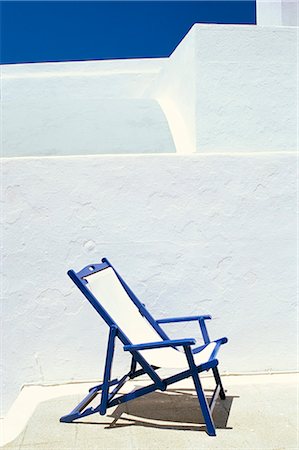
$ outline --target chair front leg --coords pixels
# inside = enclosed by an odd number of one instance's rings
[[[184,349],[186,354],[187,359],[192,375],[197,395],[204,419],[206,424],[207,432],[210,436],[216,436],[216,432],[215,427],[209,406],[207,401],[202,387],[197,369],[194,360],[190,346],[186,346]]]
[[[104,374],[104,379],[102,387],[102,391],[100,409],[99,411],[101,415],[105,415],[107,410],[107,404],[109,392],[109,384],[112,364],[114,352],[114,346],[115,338],[117,334],[117,327],[112,325],[109,332],[108,345],[107,350],[105,367]]]

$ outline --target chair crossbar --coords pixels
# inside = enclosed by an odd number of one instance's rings
[[[147,374],[147,373],[143,368],[141,369],[140,369],[136,371],[131,373],[130,375],[130,379],[133,379],[141,375]],[[156,366],[151,366],[153,370],[156,370],[160,368]]]
[[[68,414],[60,418],[60,422],[66,422],[68,423],[80,418],[99,412],[101,403],[97,407],[93,408],[89,408],[83,411],[96,397],[102,390],[105,384],[103,383],[93,387],[89,389],[89,392],[83,400]],[[120,379],[114,379],[108,382],[109,387],[116,386],[112,392],[108,394],[107,403],[107,408],[111,406],[111,401],[119,391],[130,378],[136,378],[139,376],[143,375],[148,372],[141,369],[133,373],[130,371]],[[155,383],[150,386],[155,386],[154,390],[158,389]]]
[[[89,392],[96,390],[99,391],[102,389],[103,383],[100,384],[95,386],[89,389]],[[110,381],[109,382],[109,386],[112,386],[118,383],[118,379],[114,379]]]
[[[125,375],[120,379],[118,384],[117,385],[113,390],[108,396],[108,405],[110,400],[111,401],[114,397],[124,385],[130,378],[130,371],[129,373]]]
[[[95,391],[91,391],[70,413],[60,418],[60,422],[64,422],[69,423],[79,418],[84,417],[87,415],[93,414],[95,412],[94,408],[91,408],[87,409],[83,412],[82,412],[98,394],[100,392],[97,390]]]
[[[90,389],[88,394],[69,414],[65,415],[60,418],[60,422],[64,422],[69,423],[76,419],[83,417],[86,415],[89,415],[95,413],[94,408],[89,408],[89,409],[82,412],[96,397],[98,395],[102,388],[103,384],[102,384]]]

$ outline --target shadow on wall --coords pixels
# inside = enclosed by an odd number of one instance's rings
[[[192,389],[183,391],[175,390],[169,390],[167,394],[162,392],[155,392],[144,397],[133,400],[125,404],[119,405],[109,416],[114,420],[105,428],[111,428],[133,426],[139,426],[165,429],[199,431],[205,431],[204,420],[199,406],[197,397]],[[232,429],[227,425],[234,397],[235,398],[239,397],[227,396],[225,400],[218,400],[214,409],[213,416],[216,429]],[[107,423],[100,422],[96,420],[92,421],[88,420],[75,421],[75,423],[101,425],[107,425]],[[210,400],[209,395],[212,396],[212,390],[206,390],[208,400]]]

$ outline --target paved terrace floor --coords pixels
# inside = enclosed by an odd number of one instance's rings
[[[167,392],[156,392],[109,410],[107,416],[103,417],[98,414],[84,418],[79,423],[67,424],[59,422],[59,417],[67,413],[82,399],[82,395],[92,385],[85,383],[57,387],[41,387],[39,393],[40,399],[50,397],[37,405],[28,421],[21,424],[25,414],[16,415],[15,434],[18,427],[23,429],[15,439],[3,447],[6,450],[71,450],[126,449],[130,450],[177,449],[191,450],[196,449],[241,449],[286,450],[298,448],[298,438],[297,434],[298,416],[297,388],[298,376],[294,374],[266,374],[268,375],[224,376],[223,381],[227,395],[226,401],[218,400],[214,412],[214,419],[217,430],[217,437],[209,437],[206,433],[195,392],[189,380],[173,385],[173,389]],[[19,411],[30,411],[30,400],[36,396],[36,387],[26,387],[27,400],[24,405],[20,405]],[[124,388],[122,392],[127,392],[135,387],[145,383],[132,380]],[[212,378],[205,378],[204,384],[209,396],[213,387]],[[5,426],[13,426],[10,414],[10,423]]]

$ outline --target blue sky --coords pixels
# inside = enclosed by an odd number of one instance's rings
[[[92,1],[5,1],[1,2],[1,63],[10,63],[101,59],[143,57],[159,57],[168,56],[178,44],[194,23],[199,22],[208,23],[255,24],[255,1],[225,1],[220,1]]]

